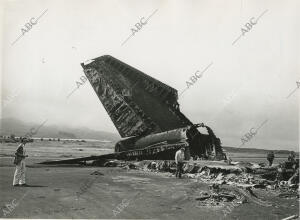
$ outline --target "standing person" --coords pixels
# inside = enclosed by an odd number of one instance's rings
[[[23,138],[21,141],[21,143],[18,147],[15,154],[14,164],[16,165],[15,174],[14,172],[13,186],[27,186],[26,182],[25,181],[25,174],[26,170],[25,159],[29,155],[25,155],[25,149],[24,149],[26,142]]]
[[[269,162],[269,166],[272,166],[274,158],[275,158],[274,152],[272,151],[267,154],[267,159]]]
[[[184,154],[185,148],[183,147],[181,147],[180,150],[177,151],[175,155],[175,161],[177,166],[176,173],[176,177],[177,177],[181,178],[183,163],[185,157]]]
[[[288,161],[295,163],[296,162],[295,157],[295,152],[293,151],[291,151],[288,157]]]

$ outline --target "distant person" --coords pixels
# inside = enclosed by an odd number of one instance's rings
[[[184,154],[185,148],[183,147],[181,147],[180,150],[177,151],[175,155],[175,161],[177,166],[176,173],[176,177],[177,177],[181,178],[183,163],[183,162],[185,158]]]
[[[290,153],[288,157],[288,161],[291,162],[295,163],[296,162],[295,157],[295,152],[293,151],[291,152]]]
[[[274,152],[272,151],[267,154],[267,159],[269,162],[269,166],[272,166],[274,158],[275,158]]]
[[[23,140],[22,138],[21,143],[16,151],[15,155],[14,164],[16,165],[15,174],[14,172],[13,186],[27,186],[26,182],[25,181],[25,173],[26,171],[25,158],[29,156],[25,154],[25,146],[26,142],[24,138]]]
[[[232,163],[231,164],[232,160],[230,157],[228,157],[227,162],[228,165],[231,165]]]

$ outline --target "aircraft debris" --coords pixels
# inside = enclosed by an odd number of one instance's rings
[[[221,141],[215,135],[211,128],[203,124],[193,124],[185,115],[181,113],[179,107],[177,90],[163,83],[109,55],[105,55],[94,59],[89,63],[81,63],[85,74],[122,138],[127,138],[116,143],[115,148],[115,152],[128,152],[126,156],[128,160],[141,159],[173,159],[177,150],[182,147],[186,147],[186,159],[193,157],[205,158],[215,160],[221,160],[226,158],[221,146]],[[203,134],[198,131],[197,127],[203,127],[207,129],[208,134]]]

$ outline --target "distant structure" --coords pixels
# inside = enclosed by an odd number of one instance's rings
[[[88,64],[81,63],[84,72],[118,131],[122,138],[127,138],[118,142],[115,147],[115,152],[119,152],[131,158],[154,159],[173,159],[177,149],[184,145],[187,149],[186,154],[187,158],[196,157],[210,159],[226,159],[222,149],[220,139],[216,137],[211,129],[203,124],[193,124],[185,115],[180,112],[177,90],[109,55],[105,55],[92,60]],[[202,134],[196,129],[199,127],[205,127],[209,134]]]
[[[23,136],[18,137],[13,134],[9,135],[11,136],[4,136],[6,135],[2,136],[1,134],[0,139],[0,143],[17,143],[22,141],[22,140],[26,142],[33,142],[33,139],[28,137],[21,137]]]

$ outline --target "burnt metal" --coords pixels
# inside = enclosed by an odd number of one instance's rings
[[[81,63],[85,74],[93,87],[96,93],[121,136],[126,139],[118,142],[115,147],[115,152],[121,152],[130,150],[134,150],[138,151],[145,148],[158,149],[162,147],[166,148],[176,144],[183,143],[187,146],[186,157],[194,156],[203,157],[209,159],[224,159],[225,155],[222,150],[220,139],[216,137],[211,129],[203,124],[194,125],[185,115],[180,112],[179,103],[177,102],[178,96],[177,90],[109,55],[105,55],[94,59],[88,64]],[[171,154],[158,153],[162,159],[173,159],[175,152],[179,147],[175,147]],[[202,134],[197,130],[197,127],[206,127],[208,135]]]
[[[220,139],[216,137],[211,128],[203,124],[193,124],[185,115],[180,112],[177,90],[109,55],[105,55],[94,59],[90,62],[81,64],[85,74],[97,95],[118,131],[120,135],[124,139],[116,143],[115,148],[115,153],[111,154],[98,156],[99,159],[103,158],[132,160],[133,159],[155,159],[170,160],[174,159],[176,151],[182,147],[185,147],[186,160],[192,157],[198,157],[206,159],[226,159],[226,155],[223,152]],[[96,159],[93,157],[64,160],[67,163],[72,163]],[[198,131],[197,127],[203,127],[207,129],[207,134],[203,134]]]
[[[179,105],[177,101],[178,97],[177,91],[171,87],[153,78],[130,66],[110,56],[106,55],[95,59],[87,65],[81,64],[87,77],[111,119],[122,137],[138,136],[166,131],[193,124],[179,110]]]

